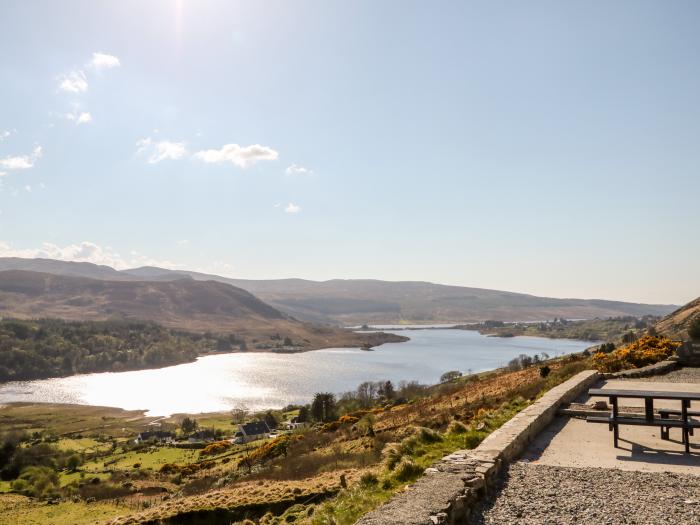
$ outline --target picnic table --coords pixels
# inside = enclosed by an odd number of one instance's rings
[[[613,433],[615,449],[618,447],[619,431],[619,425],[630,425],[657,426],[661,428],[661,439],[669,439],[670,428],[681,428],[686,453],[690,453],[689,436],[693,434],[693,428],[700,428],[700,421],[691,420],[689,416],[700,416],[700,411],[690,410],[692,401],[700,402],[700,392],[678,392],[643,390],[613,389],[606,389],[595,388],[588,391],[589,396],[608,397],[613,410],[609,416],[587,416],[586,421],[596,423],[609,423],[609,428]],[[618,401],[620,398],[631,399],[644,399],[644,417],[626,416],[620,417]],[[680,401],[680,410],[662,408],[657,410],[659,417],[655,415],[654,400],[669,400]]]

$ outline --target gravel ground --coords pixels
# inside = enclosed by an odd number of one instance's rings
[[[653,376],[641,378],[637,378],[619,379],[622,380],[636,381],[657,382],[682,383],[700,383],[700,368],[694,367],[685,367],[678,370],[675,370],[663,375]]]
[[[566,525],[570,524],[587,525],[700,525],[700,476],[622,471],[616,469],[556,467],[519,462],[511,465],[494,499],[485,501],[476,513],[477,517],[469,525]]]

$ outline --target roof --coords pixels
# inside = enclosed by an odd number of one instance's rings
[[[147,431],[139,433],[138,437],[142,440],[146,440],[152,438],[167,438],[175,436],[172,432],[164,431]]]
[[[241,430],[247,435],[256,435],[265,434],[271,432],[266,422],[262,421],[254,421],[256,422],[247,423],[241,426]]]

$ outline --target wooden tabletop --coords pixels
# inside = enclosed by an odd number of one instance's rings
[[[675,392],[665,391],[643,390],[621,389],[607,389],[595,388],[588,391],[589,396],[613,397],[634,398],[648,398],[674,400],[700,400],[700,392]]]

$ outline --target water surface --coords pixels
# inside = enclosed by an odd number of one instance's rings
[[[427,384],[437,383],[442,373],[451,370],[478,372],[499,367],[520,354],[534,355],[546,352],[551,356],[580,351],[590,346],[592,342],[531,337],[498,338],[482,336],[479,332],[454,329],[431,329],[396,332],[411,338],[409,342],[384,344],[373,351],[354,349],[327,349],[295,354],[252,353],[235,353],[202,357],[195,362],[153,370],[91,374],[35,381],[7,383],[0,385],[0,403],[18,401],[85,404],[147,410],[149,415],[163,415],[220,411],[243,405],[252,410],[281,407],[287,404],[308,402],[315,392],[324,391],[339,393],[354,389],[363,381],[391,380],[396,383],[402,380],[414,380]]]

